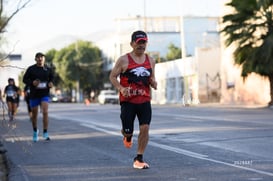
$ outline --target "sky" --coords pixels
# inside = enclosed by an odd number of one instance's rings
[[[134,17],[138,15],[143,16],[176,16],[185,15],[208,16],[220,16],[222,12],[222,5],[224,0],[32,0],[30,4],[19,12],[12,20],[8,26],[6,35],[8,42],[8,48],[13,47],[15,53],[23,53],[31,48],[56,37],[64,35],[83,36],[94,32],[108,30],[115,30],[115,18],[128,17]]]

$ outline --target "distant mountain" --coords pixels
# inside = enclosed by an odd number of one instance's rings
[[[27,49],[22,52],[22,63],[23,61],[25,65],[28,64],[32,64],[34,59],[34,56],[36,52],[46,52],[50,50],[51,49],[56,49],[58,50],[63,48],[79,40],[90,41],[95,43],[101,40],[102,39],[104,39],[112,34],[114,34],[114,31],[107,30],[103,30],[105,31],[94,32],[87,35],[78,36],[72,35],[63,35],[55,37],[46,41],[40,43],[32,47]]]

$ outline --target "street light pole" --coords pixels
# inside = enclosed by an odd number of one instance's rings
[[[144,9],[143,7],[144,11],[144,16],[143,14],[144,18],[144,30],[146,33],[147,29],[147,25],[146,12],[146,0],[144,0]]]
[[[77,75],[76,90],[76,102],[80,103],[78,102],[80,102],[80,74],[79,65],[77,65],[78,71]],[[75,45],[76,55],[76,61],[79,61],[79,59],[78,52],[79,54],[78,49],[78,43],[77,41]]]
[[[181,26],[180,30],[181,44],[181,54],[183,65],[183,77],[184,89],[183,93],[184,93],[182,97],[183,99],[184,105],[189,105],[191,101],[190,98],[189,91],[188,76],[186,74],[186,55],[187,57],[186,46],[185,36],[184,25],[184,17],[181,13],[180,18]],[[181,5],[182,7],[182,4]]]

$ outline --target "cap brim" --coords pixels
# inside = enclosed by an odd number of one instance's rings
[[[35,57],[37,58],[38,57],[42,57],[46,55],[40,53],[38,55],[37,53]]]
[[[138,40],[137,38],[135,42],[137,43],[142,40],[147,41],[149,39],[145,38],[138,38]]]

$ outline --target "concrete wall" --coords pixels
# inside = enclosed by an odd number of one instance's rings
[[[209,48],[196,48],[196,59],[198,67],[198,83],[199,87],[198,91],[198,96],[201,103],[206,102],[218,102],[220,101],[221,91],[221,79],[220,75],[221,67],[221,54],[220,47],[213,47]]]
[[[161,104],[172,103],[185,104],[186,101],[194,101],[198,102],[198,98],[197,94],[198,90],[198,83],[196,67],[196,60],[192,57],[188,57],[188,58],[165,62],[161,63],[157,63],[155,67],[155,74],[158,85],[157,90],[152,90],[152,102],[154,103]],[[184,96],[186,92],[186,89],[189,89],[190,97],[191,100],[184,100]]]
[[[152,90],[152,99],[153,103],[164,104],[168,103],[183,104],[196,104],[206,102],[219,102],[221,94],[221,85],[220,72],[221,64],[220,47],[215,47],[213,48],[196,48],[196,57],[188,57],[184,59],[180,59],[172,61],[161,63],[157,63],[155,69],[155,73],[156,79],[158,83],[158,90]],[[187,91],[190,97],[186,98]]]

